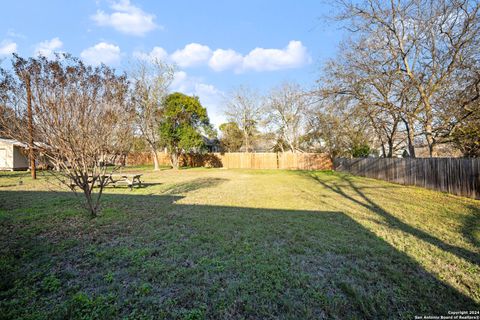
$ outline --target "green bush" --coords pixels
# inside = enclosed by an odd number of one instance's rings
[[[354,145],[352,148],[351,153],[352,157],[368,157],[371,151],[370,146],[369,146],[366,144],[362,144],[358,145]]]

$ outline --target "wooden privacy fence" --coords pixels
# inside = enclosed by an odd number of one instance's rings
[[[348,172],[355,175],[384,180],[401,184],[418,186],[473,198],[480,199],[480,159],[454,158],[356,158],[352,159],[342,158],[338,158],[334,160],[334,170]]]
[[[219,153],[209,153],[207,154],[188,154],[181,157],[181,165],[195,167],[218,167],[229,168],[258,169],[279,169],[302,170],[331,170],[333,166],[332,162],[328,156],[324,154],[310,153]],[[152,154],[146,153],[132,153],[127,156],[127,165],[141,165],[153,163]],[[159,161],[161,165],[170,165],[170,160],[167,154],[163,153],[158,153],[159,157]]]
[[[127,165],[148,165],[153,164],[153,157],[152,153],[148,152],[132,152],[127,155],[126,162]],[[160,165],[170,165],[170,160],[168,156],[168,154],[162,152],[160,153],[161,152],[157,153],[159,160]]]
[[[325,154],[307,153],[227,153],[223,154],[217,153],[213,155],[216,155],[222,163],[223,167],[230,168],[261,169],[278,169],[301,170],[332,170],[332,163],[329,157]]]

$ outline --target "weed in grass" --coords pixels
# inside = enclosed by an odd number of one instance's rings
[[[142,284],[138,286],[137,290],[137,294],[143,296],[145,296],[151,293],[152,289],[152,286],[148,283],[142,283]]]
[[[108,272],[104,277],[105,282],[109,283],[113,283],[114,281],[114,273],[112,272]]]
[[[48,292],[55,292],[59,290],[61,286],[61,282],[54,274],[50,274],[44,278],[42,282],[42,289]]]
[[[113,319],[117,318],[118,309],[114,302],[115,298],[115,295],[97,296],[90,296],[83,292],[78,292],[65,303],[64,312],[64,317],[71,319]]]

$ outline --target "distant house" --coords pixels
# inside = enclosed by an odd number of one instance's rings
[[[219,140],[216,138],[209,138],[205,136],[202,135],[202,137],[204,141],[205,147],[208,152],[220,152],[221,150],[221,148]]]
[[[15,140],[10,139],[0,138],[0,170],[25,170],[29,168],[29,163],[27,153],[27,145]]]

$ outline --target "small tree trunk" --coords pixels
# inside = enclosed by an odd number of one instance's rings
[[[170,156],[172,166],[174,169],[178,169],[179,167],[179,154],[178,156],[177,152],[172,152]]]
[[[188,155],[189,157],[189,159],[188,160],[190,164],[190,167],[193,167],[191,168],[195,167],[195,163],[194,154],[192,152]]]
[[[432,133],[432,127],[431,125],[427,123],[425,127],[425,136],[427,143],[429,151],[429,157],[433,157],[434,155],[435,140],[434,139]]]
[[[158,157],[157,150],[156,150],[152,148],[151,153],[152,153],[152,157],[154,162],[154,171],[158,171],[159,169],[159,161]]]
[[[94,203],[92,196],[92,192],[88,186],[83,190],[86,200],[86,206],[91,218],[95,218],[96,217],[98,212],[97,207]]]

